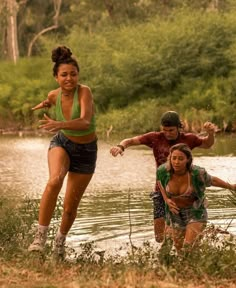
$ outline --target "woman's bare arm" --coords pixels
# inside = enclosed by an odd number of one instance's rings
[[[214,186],[227,189],[232,190],[236,190],[236,184],[231,184],[217,177],[213,176],[211,178],[211,182],[212,186]]]
[[[165,202],[169,207],[170,211],[175,214],[178,214],[179,213],[179,209],[175,202],[171,200],[171,199],[167,197],[165,190],[160,181],[157,181],[157,183],[162,195]]]
[[[33,111],[40,109],[46,108],[50,108],[53,104],[54,106],[56,102],[56,96],[58,93],[58,89],[56,90],[50,91],[48,94],[47,99],[43,100],[43,101],[32,108]]]

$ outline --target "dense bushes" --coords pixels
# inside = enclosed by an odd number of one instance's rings
[[[44,38],[41,40],[44,47],[44,53],[41,58],[21,59],[16,66],[8,63],[1,63],[2,72],[0,76],[0,100],[1,118],[17,121],[24,126],[32,124],[41,113],[33,115],[30,108],[46,97],[49,90],[54,88],[56,84],[51,73],[50,52],[57,45],[63,43],[71,47],[74,53],[78,58],[81,68],[81,82],[85,83],[91,87],[96,103],[98,116],[99,130],[107,129],[107,121],[111,126],[116,113],[122,123],[121,128],[136,132],[140,132],[135,128],[146,126],[144,130],[152,130],[156,128],[156,120],[159,116],[159,111],[153,109],[156,105],[161,110],[174,108],[178,110],[184,119],[196,121],[202,116],[201,122],[208,120],[216,122],[220,128],[236,121],[234,112],[236,108],[235,81],[235,65],[236,27],[234,22],[235,12],[222,14],[184,10],[180,10],[164,18],[157,17],[135,26],[131,24],[122,27],[110,29],[106,26],[103,31],[96,34],[86,34],[77,27],[73,27],[70,34],[61,40]],[[149,103],[155,103],[152,107]]]

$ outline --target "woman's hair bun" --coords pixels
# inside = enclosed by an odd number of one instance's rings
[[[71,58],[72,54],[71,50],[68,47],[64,46],[59,46],[53,50],[52,51],[52,55],[51,57],[52,61],[56,63],[56,62],[70,58]]]

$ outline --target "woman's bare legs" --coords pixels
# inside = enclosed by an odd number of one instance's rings
[[[49,179],[40,202],[39,217],[39,224],[33,243],[29,246],[28,251],[38,251],[43,252],[47,237],[47,232],[56,204],[58,195],[61,189],[64,179],[69,167],[69,159],[67,154],[63,148],[59,147],[54,147],[48,151],[48,159],[49,175]]]
[[[180,252],[183,247],[185,251],[186,249],[187,251],[185,252],[187,252],[192,249],[192,248],[196,243],[199,239],[203,230],[204,230],[206,224],[205,223],[197,222],[193,222],[195,223],[191,223],[186,226],[186,230],[173,229],[173,236],[174,244],[178,252]]]
[[[199,239],[202,234],[202,232],[206,226],[206,223],[199,222],[195,222],[187,225],[186,230],[184,242],[184,245],[192,247]]]
[[[39,224],[45,226],[49,226],[56,204],[58,195],[61,189],[65,177],[69,168],[69,158],[66,152],[63,148],[59,147],[55,147],[48,151],[49,179],[40,202],[39,219]]]
[[[186,230],[184,229],[185,230],[181,229],[178,229],[172,228],[172,234],[174,245],[178,253],[181,249],[182,249],[185,237]]]
[[[205,223],[197,222],[193,222],[195,223],[191,223],[186,226],[186,230],[182,230],[184,231],[184,235],[180,236],[180,239],[178,233],[175,233],[175,238],[176,238],[175,242],[175,246],[177,250],[180,255],[187,256],[189,253],[197,243],[199,240],[201,236],[206,224]]]
[[[81,174],[70,172],[69,171],[68,176],[66,191],[64,202],[63,212],[61,225],[60,228],[60,232],[65,235],[66,235],[70,229],[76,217],[77,213],[77,209],[84,192],[86,189],[93,175],[94,174]]]
[[[68,174],[67,187],[64,202],[62,219],[59,231],[58,231],[55,239],[54,248],[54,255],[57,257],[64,258],[65,252],[65,246],[66,236],[75,220],[77,213],[77,209],[84,192],[86,189],[93,175],[94,174],[81,174],[70,172]]]

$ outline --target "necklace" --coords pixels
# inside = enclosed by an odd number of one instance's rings
[[[75,91],[75,89],[72,90],[74,91],[65,91],[61,90],[61,94],[66,97],[70,97],[74,95]]]
[[[65,97],[69,97],[73,96],[74,93],[63,93],[61,94]]]

